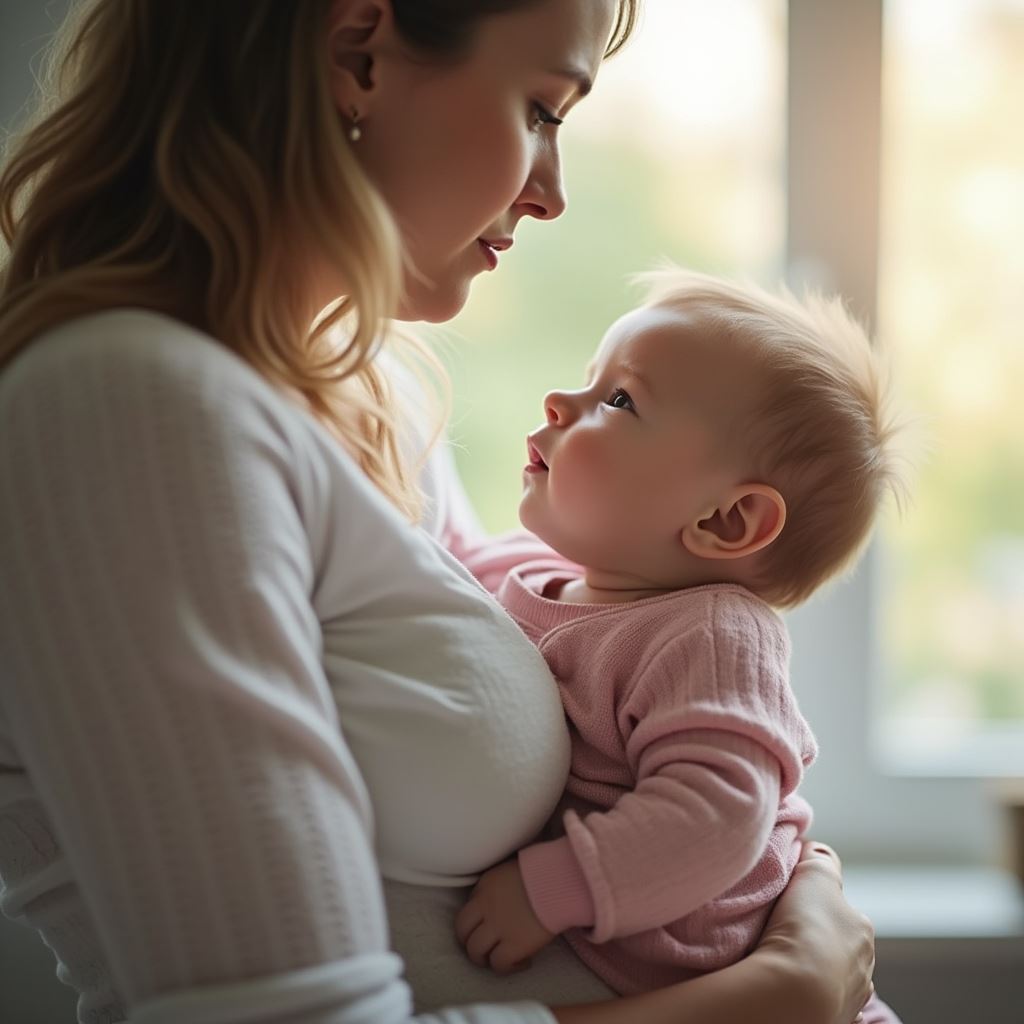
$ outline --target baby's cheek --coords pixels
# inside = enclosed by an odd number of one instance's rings
[[[568,458],[563,458],[552,476],[552,483],[561,490],[566,499],[582,499],[589,500],[606,495],[615,487],[613,467],[609,465],[607,455],[596,441],[583,433],[574,438],[572,448],[563,453]]]

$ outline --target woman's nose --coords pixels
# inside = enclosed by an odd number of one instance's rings
[[[526,183],[516,202],[523,210],[524,214],[543,220],[552,220],[562,215],[566,208],[567,200],[562,179],[560,154],[556,138],[542,140],[541,145]]]

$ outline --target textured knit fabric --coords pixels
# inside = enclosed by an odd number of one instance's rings
[[[389,945],[378,865],[400,882],[455,887],[531,839],[556,805],[568,764],[568,740],[556,689],[542,659],[498,606],[434,538],[404,522],[322,428],[222,346],[173,320],[124,309],[73,321],[36,342],[0,375],[0,901],[4,913],[36,928],[58,957],[60,976],[80,990],[79,1020],[96,1024],[130,1019],[138,1024],[277,1022],[385,1024],[410,1019],[410,995]],[[537,1003],[450,1011],[432,1020],[505,1024],[552,1020]]]
[[[583,960],[619,993],[645,991],[735,962],[754,946],[774,901],[791,875],[810,816],[809,806],[794,793],[817,748],[788,684],[788,637],[782,620],[761,600],[737,585],[712,585],[621,604],[571,604],[543,597],[544,591],[578,575],[562,561],[535,561],[508,572],[497,596],[543,653],[558,680],[572,738],[572,759],[561,824],[564,834],[520,851],[519,861],[531,903],[544,926],[565,936]],[[487,559],[485,577],[522,553],[521,541]]]

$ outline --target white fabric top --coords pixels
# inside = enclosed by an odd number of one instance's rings
[[[404,1022],[412,1011],[399,960],[390,950],[377,865],[405,891],[455,887],[534,837],[560,795],[568,764],[568,742],[556,689],[540,655],[476,582],[428,532],[405,523],[325,430],[226,349],[178,322],[139,310],[118,310],[67,323],[33,345],[0,376],[0,910],[37,928],[58,956],[60,977],[80,990],[79,1021],[140,1023]],[[552,1020],[538,1004],[447,1011],[429,1020],[486,1024]],[[444,496],[440,489],[430,532],[441,534]],[[467,990],[457,984],[430,999],[454,999]],[[447,935],[451,921],[429,922]],[[435,487],[447,470],[434,464]]]

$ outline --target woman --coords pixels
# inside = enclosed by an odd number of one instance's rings
[[[406,953],[419,1008],[488,997],[509,1005],[442,1010],[436,1021],[850,1021],[869,993],[870,927],[841,901],[828,854],[809,852],[758,951],[735,968],[641,997],[549,1011],[530,999],[549,983],[560,1003],[606,995],[566,951],[491,989],[450,953],[450,916],[475,874],[535,834],[559,797],[568,751],[557,695],[541,659],[452,556],[473,545],[448,468],[437,454],[418,472],[409,449],[430,429],[425,411],[411,410],[412,435],[398,419],[416,403],[405,372],[375,356],[385,318],[444,321],[460,309],[475,274],[494,267],[522,218],[554,219],[564,208],[556,128],[633,26],[632,0],[235,0],[167,5],[159,0],[88,0],[63,30],[55,81],[36,127],[17,145],[0,178],[0,220],[10,247],[0,288],[0,553],[7,583],[0,603],[0,828],[4,911],[35,926],[59,958],[61,976],[80,991],[80,1021],[402,1021],[412,1012],[399,958],[390,952],[380,875],[385,875],[393,945]]]

